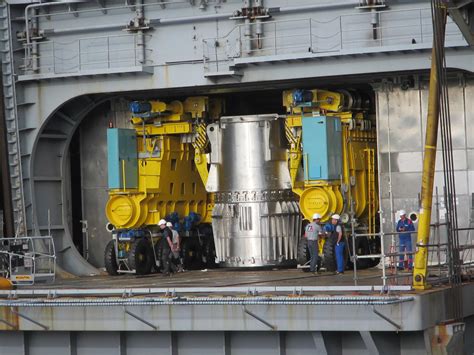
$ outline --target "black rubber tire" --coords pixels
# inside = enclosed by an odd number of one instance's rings
[[[335,250],[336,241],[337,241],[335,237],[328,236],[324,244],[323,251],[323,255],[322,266],[327,270],[325,271],[333,272],[337,270],[337,266]]]
[[[377,266],[380,262],[380,258],[371,258],[373,259],[368,259],[369,266],[367,267],[370,268]]]
[[[356,238],[356,251],[357,255],[366,255],[370,254],[368,239],[365,237]],[[347,267],[349,268],[353,268],[353,263],[349,256],[354,255],[352,241],[352,237],[348,237],[347,241],[350,252],[348,256]],[[369,268],[369,259],[364,258],[357,260],[357,269],[361,270]]]
[[[129,266],[132,270],[135,270],[137,275],[145,275],[150,273],[154,263],[154,258],[151,244],[148,239],[144,238],[137,238],[132,244],[130,249],[128,258]]]
[[[203,255],[207,261],[204,263],[207,268],[215,268],[218,266],[215,261],[216,259],[216,252],[215,247],[214,240],[212,235],[206,235],[202,238],[204,238],[203,243]]]
[[[375,237],[377,238],[373,238],[369,239],[369,243],[370,249],[372,254],[380,254],[381,252],[380,237]],[[371,258],[373,259],[368,259],[369,263],[369,268],[371,268],[377,266],[380,262],[380,258]]]
[[[118,275],[118,271],[117,273],[118,267],[116,258],[115,247],[115,242],[114,240],[110,240],[106,246],[104,254],[104,260],[105,268],[108,274],[112,276],[114,276]]]
[[[154,251],[156,259],[153,264],[153,269],[157,272],[162,272],[163,268],[162,260],[163,248],[162,241],[161,239],[155,243],[154,248],[155,249]],[[158,261],[159,266],[158,267],[156,261]]]
[[[298,243],[297,254],[297,261],[298,265],[304,265],[308,262],[310,261],[310,256],[308,248],[308,243],[306,238],[302,237],[301,237]],[[305,273],[309,271],[309,268],[304,268],[302,269]]]
[[[202,260],[202,251],[201,246],[197,237],[186,237],[182,239],[182,251],[184,266],[185,270],[197,270],[201,269],[203,265]]]

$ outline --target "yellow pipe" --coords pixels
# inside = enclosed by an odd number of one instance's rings
[[[421,207],[419,217],[419,221],[413,278],[413,288],[422,290],[429,287],[426,282],[428,254],[428,249],[424,245],[429,244],[432,201],[434,180],[436,157],[438,127],[439,123],[439,104],[438,65],[438,54],[434,43],[433,42],[430,78],[427,123],[424,152],[421,193]],[[446,19],[446,10],[444,10],[444,24],[441,33],[444,45],[444,34]]]
[[[12,283],[9,279],[2,277],[0,277],[0,290],[10,290],[14,289],[14,287]]]

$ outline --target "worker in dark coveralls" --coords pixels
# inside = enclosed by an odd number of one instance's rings
[[[400,243],[399,244],[399,269],[404,270],[404,265],[405,253],[408,253],[408,264],[407,266],[410,271],[413,265],[412,256],[412,245],[411,232],[416,231],[413,223],[410,219],[406,217],[406,210],[400,210],[399,214],[401,219],[397,222],[396,231],[401,233],[399,236]]]
[[[315,271],[319,271],[318,264],[318,259],[319,255],[318,254],[319,250],[318,245],[318,240],[319,236],[323,233],[323,229],[319,223],[320,223],[321,216],[316,212],[313,216],[313,222],[308,224],[305,229],[305,238],[307,239],[307,243],[310,256],[310,272],[314,273]]]
[[[170,276],[170,254],[173,247],[172,236],[172,232],[169,227],[166,226],[167,220],[161,219],[158,224],[162,232],[161,246],[162,250],[161,260],[163,267],[163,276]]]
[[[341,218],[339,214],[335,214],[331,216],[331,221],[326,224],[324,229],[328,235],[328,238],[332,238],[336,239],[335,244],[336,268],[336,274],[343,274],[345,267],[345,260],[344,256],[345,250],[345,241],[343,237],[343,229],[340,220]]]
[[[172,232],[172,239],[173,247],[170,254],[170,260],[171,258],[170,266],[174,273],[175,272],[184,272],[183,261],[180,254],[181,248],[180,237],[178,231],[176,230],[171,222],[167,222],[166,225]]]

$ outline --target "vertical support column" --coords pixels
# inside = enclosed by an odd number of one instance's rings
[[[419,289],[427,289],[426,277],[427,273],[428,249],[424,246],[429,243],[433,189],[436,159],[437,143],[437,138],[439,122],[440,100],[439,69],[442,64],[437,61],[442,57],[437,51],[435,43],[436,39],[436,32],[433,41],[432,58],[430,76],[429,95],[427,123],[424,151],[421,194],[421,205],[415,259],[413,283],[414,288]],[[437,34],[443,38],[440,40],[444,46],[444,35],[447,12],[443,8],[444,25],[439,34]],[[433,11],[440,11],[438,8]]]
[[[11,186],[9,176],[8,150],[6,129],[6,125],[4,109],[4,104],[3,85],[0,85],[0,159],[1,195],[3,204],[4,218],[6,237],[13,237],[15,232],[14,229],[14,221],[12,201]],[[3,77],[3,73],[0,72],[0,77]]]
[[[133,64],[136,65],[145,65],[146,60],[145,45],[145,35],[142,29],[140,29],[137,34],[137,46],[136,50],[138,50],[138,54],[137,59],[138,63]],[[144,26],[145,17],[144,14],[143,0],[137,0],[136,5],[136,12],[138,24],[139,27]]]
[[[20,119],[18,115],[16,101],[16,94],[13,55],[13,46],[10,19],[9,5],[2,2],[0,5],[0,53],[2,68],[3,99],[4,105],[3,110],[7,139],[5,140],[7,149],[7,156],[9,168],[7,171],[9,175],[12,210],[14,228],[20,236],[25,235],[27,230],[23,183],[22,156],[20,148],[20,136],[19,123]],[[14,235],[15,231],[10,235]]]
[[[316,350],[316,353],[322,355],[328,355],[328,353],[324,340],[322,333],[323,332],[317,331],[316,332],[312,332],[312,335]]]
[[[169,332],[170,338],[170,343],[169,341],[170,347],[170,355],[178,355],[178,338],[177,340],[178,334],[179,333],[172,331]]]
[[[231,335],[229,332],[225,331],[223,333],[223,354],[226,355],[231,355]]]
[[[119,350],[118,354],[121,355],[127,355],[127,351],[126,336],[127,336],[126,332],[120,331],[122,332],[119,332]]]
[[[70,332],[69,333],[69,351],[70,355],[77,355],[77,333],[72,331]]]
[[[279,355],[286,355],[286,333],[282,331],[281,331],[277,333],[278,339],[278,341]]]
[[[369,354],[374,355],[379,355],[379,352],[376,345],[371,333],[372,332],[366,331],[361,331],[360,334],[363,341],[366,347]]]

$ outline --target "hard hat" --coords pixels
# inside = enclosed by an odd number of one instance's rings
[[[174,225],[170,222],[167,222],[166,225],[167,227],[171,227]]]
[[[402,215],[406,215],[406,211],[402,209],[402,210],[399,211],[399,215],[402,216]]]
[[[317,219],[321,219],[321,215],[317,213],[314,213],[312,219],[313,217],[313,220]]]
[[[165,225],[166,225],[167,221],[166,223],[166,220],[162,219],[158,222],[158,226]]]
[[[334,216],[333,214],[331,218],[334,219],[339,220],[340,219],[340,215],[338,214],[334,214]]]

